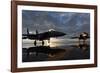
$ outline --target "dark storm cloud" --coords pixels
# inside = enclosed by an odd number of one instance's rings
[[[39,29],[37,30],[41,32],[48,31],[50,29],[55,29],[55,30],[64,32],[68,34],[72,34],[71,35],[86,31],[87,32],[89,33],[90,31],[90,14],[88,13],[83,13],[67,12],[55,12],[41,11],[37,11],[23,10],[22,13],[22,19],[23,33],[26,33],[26,28],[30,28],[28,29],[32,32],[35,32],[36,29]]]

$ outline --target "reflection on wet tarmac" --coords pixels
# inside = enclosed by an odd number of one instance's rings
[[[23,48],[22,51],[22,60],[23,62],[27,62],[42,61],[48,61],[63,60],[70,60],[85,59],[89,59],[90,57],[90,46],[87,44],[81,44],[77,45],[72,45],[57,47],[43,46],[30,47],[28,48]]]

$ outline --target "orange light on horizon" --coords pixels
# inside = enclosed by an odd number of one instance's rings
[[[60,40],[56,38],[50,38],[50,44],[47,40],[46,42],[46,46],[47,45],[51,47],[56,47],[58,45],[54,42],[60,42]]]

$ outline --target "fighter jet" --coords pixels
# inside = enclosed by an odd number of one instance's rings
[[[38,33],[38,30],[36,30],[36,34],[30,34],[28,28],[27,29],[27,34],[22,34],[22,39],[28,39],[35,40],[34,43],[35,47],[37,43],[37,40],[42,41],[42,47],[44,44],[44,40],[48,40],[48,43],[50,43],[50,38],[60,37],[66,35],[65,33],[53,30],[54,29],[50,29],[49,31],[41,33]]]
[[[90,38],[88,33],[86,32],[82,32],[79,36],[73,37],[71,37],[71,39],[75,39],[78,38],[79,40],[79,44],[82,39],[84,44],[88,38]]]

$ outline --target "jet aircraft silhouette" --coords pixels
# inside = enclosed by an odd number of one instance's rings
[[[33,34],[29,33],[29,29],[27,27],[27,34],[22,34],[22,39],[28,39],[35,40],[34,43],[35,47],[37,44],[37,40],[42,41],[42,47],[44,44],[44,40],[48,40],[48,43],[50,43],[50,38],[60,37],[66,35],[66,34],[62,32],[56,31],[52,29],[46,32],[40,33],[39,34],[38,30],[36,30],[36,34]]]

